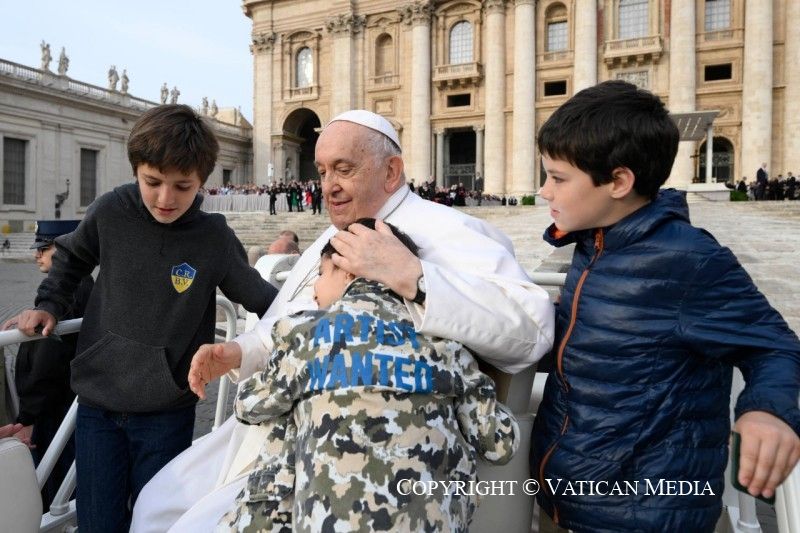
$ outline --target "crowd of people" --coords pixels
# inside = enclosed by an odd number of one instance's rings
[[[269,195],[269,211],[271,215],[277,214],[278,197],[285,197],[285,205],[289,212],[302,212],[306,209],[311,209],[313,214],[321,214],[322,208],[322,191],[318,180],[310,180],[305,182],[293,181],[286,183],[279,183],[259,186],[252,183],[244,184],[227,184],[220,187],[201,187],[200,193],[208,196],[243,195]]]
[[[797,178],[790,170],[784,178],[783,174],[778,174],[777,177],[770,178],[767,169],[767,163],[763,163],[756,173],[756,179],[748,183],[746,176],[739,181],[736,187],[736,190],[743,193],[747,193],[749,200],[763,201],[764,200],[776,201],[791,200],[796,200],[800,199],[800,189]]]
[[[318,180],[309,181],[258,185],[252,183],[242,184],[227,184],[222,186],[206,187],[201,188],[200,193],[212,196],[239,195],[270,195],[271,199],[286,195],[287,210],[300,212],[310,208],[315,213],[319,213],[321,209],[321,199],[321,187]],[[411,191],[423,198],[449,207],[492,205],[513,206],[518,205],[519,201],[515,196],[498,195],[485,193],[481,188],[469,189],[464,186],[463,182],[446,187],[437,187],[435,179],[431,178],[417,187],[412,179],[408,184]]]
[[[556,247],[574,245],[574,253],[558,307],[516,262],[511,241],[489,223],[410,193],[398,134],[384,117],[361,109],[335,116],[320,132],[314,158],[331,226],[303,251],[279,291],[248,265],[245,251],[221,215],[202,212],[198,192],[212,171],[219,148],[213,133],[187,105],[165,105],[147,111],[132,128],[128,154],[136,180],[100,197],[74,231],[56,238],[52,265],[31,308],[3,325],[50,337],[58,320],[69,312],[81,278],[101,266],[85,311],[70,378],[79,402],[75,440],[78,526],[82,532],[243,531],[311,530],[462,531],[468,528],[478,501],[473,493],[413,490],[414,481],[469,485],[477,480],[477,457],[500,463],[511,459],[521,439],[519,424],[498,396],[494,381],[550,357],[552,366],[531,435],[530,476],[539,480],[540,530],[611,531],[713,531],[721,513],[729,435],[732,367],[740,367],[747,384],[736,402],[734,431],[741,436],[738,481],[752,495],[770,498],[800,460],[800,341],[753,283],[730,250],[690,223],[685,197],[675,190],[662,190],[677,152],[679,133],[659,97],[617,79],[579,91],[549,117],[536,138],[548,178],[540,193],[549,203],[553,220],[542,237]],[[240,383],[233,418],[192,444],[195,405],[211,381],[226,374]],[[261,317],[254,328],[225,343],[213,344],[215,288]],[[612,493],[576,494],[544,480],[589,480],[610,486],[642,483],[643,491],[619,496]],[[649,481],[698,485],[692,494],[647,493]],[[459,185],[445,193],[455,206],[466,201],[469,191]],[[177,142],[171,130],[192,131],[192,142]],[[0,427],[0,436],[20,433],[22,425]],[[429,181],[424,195],[442,198]],[[287,233],[276,244],[298,243]]]

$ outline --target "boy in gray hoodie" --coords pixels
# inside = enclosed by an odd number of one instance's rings
[[[229,298],[261,316],[278,292],[248,265],[246,252],[221,215],[201,212],[202,196],[197,193],[214,168],[219,146],[212,130],[189,106],[165,105],[148,110],[134,125],[128,141],[128,154],[137,183],[122,185],[94,201],[76,230],[55,240],[57,249],[49,276],[40,284],[34,308],[15,318],[19,329],[30,336],[39,328],[44,335],[50,334],[69,306],[80,279],[99,265],[99,274],[85,311],[70,381],[79,403],[76,433],[77,496],[78,522],[82,532],[127,531],[131,507],[143,486],[163,466],[191,444],[197,396],[188,389],[187,378],[190,359],[199,346],[214,340],[215,298],[217,286]]]

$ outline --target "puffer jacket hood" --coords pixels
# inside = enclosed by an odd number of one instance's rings
[[[612,226],[557,236],[552,225],[545,233],[545,239],[556,247],[575,242],[575,249],[557,313],[555,350],[556,370],[549,375],[533,431],[531,471],[543,487],[537,497],[543,509],[563,527],[576,531],[712,531],[720,514],[730,427],[729,405],[733,364],[740,368],[748,385],[736,401],[736,417],[750,410],[766,411],[780,418],[800,434],[800,341],[751,281],[730,250],[719,245],[708,232],[691,226],[683,193],[665,189],[657,198]]]

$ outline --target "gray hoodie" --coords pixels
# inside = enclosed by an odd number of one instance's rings
[[[278,292],[248,265],[245,250],[222,216],[201,211],[202,196],[198,195],[190,209],[174,222],[167,224],[157,222],[143,204],[136,183],[120,186],[94,201],[75,232],[57,238],[52,268],[38,290],[35,308],[48,311],[60,320],[67,310],[80,279],[99,265],[99,273],[87,305],[72,370],[71,384],[80,403],[117,412],[148,412],[174,409],[194,404],[198,398],[187,388],[187,375],[192,356],[200,345],[214,341],[216,287],[231,300],[262,316]]]

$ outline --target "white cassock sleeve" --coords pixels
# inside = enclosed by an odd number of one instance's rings
[[[553,343],[554,309],[545,290],[534,284],[516,261],[510,240],[500,231],[484,222],[453,209],[426,201],[411,194],[410,201],[399,208],[391,221],[411,236],[419,247],[426,287],[425,308],[406,301],[416,329],[424,334],[457,340],[468,347],[480,358],[505,372],[516,373],[537,361],[551,349]]]

